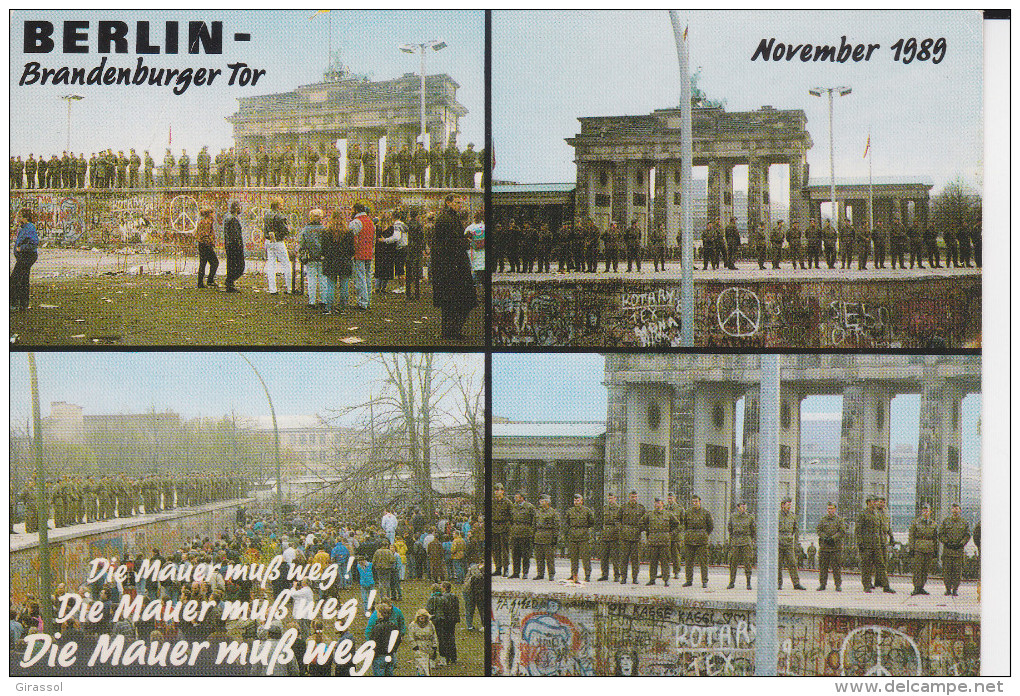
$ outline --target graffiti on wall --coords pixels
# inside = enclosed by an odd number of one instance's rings
[[[63,246],[79,244],[164,244],[190,251],[195,247],[194,235],[202,207],[212,208],[220,245],[222,245],[222,224],[234,199],[242,205],[242,227],[247,249],[251,251],[260,249],[264,242],[261,222],[273,198],[279,197],[283,203],[281,209],[295,233],[306,224],[308,211],[316,207],[327,211],[338,210],[347,218],[355,202],[366,203],[372,212],[408,207],[439,209],[445,191],[437,189],[407,190],[385,189],[198,189],[97,190],[53,191],[19,190],[10,192],[11,234],[19,211],[25,207],[35,210],[38,220],[36,224],[42,241]],[[472,215],[482,207],[482,196],[479,192],[465,193],[468,215]]]
[[[571,604],[569,615],[561,610],[561,606],[556,599],[504,598],[494,597],[492,605],[492,653],[493,673],[509,675],[540,676],[593,676],[595,672],[595,624],[593,603],[586,611],[583,604]]]
[[[232,527],[236,514],[236,507],[225,507],[191,514],[184,517],[100,532],[83,533],[79,536],[50,540],[50,562],[52,583],[63,583],[69,588],[76,588],[85,582],[89,563],[95,557],[123,558],[125,553],[136,554],[158,548],[166,555],[180,545],[197,535],[212,537]],[[11,581],[11,596],[20,600],[30,593],[38,595],[41,564],[38,546],[26,547],[10,551]]]
[[[493,594],[493,673],[506,675],[565,674],[684,676],[737,676],[754,674],[756,631],[754,606],[721,602],[694,602],[677,598],[565,598],[557,600],[516,593]],[[909,618],[823,614],[800,610],[780,610],[778,633],[778,673],[793,676],[975,676],[980,674],[980,626],[976,620],[935,618],[923,615]],[[572,640],[592,655],[591,672],[578,671],[583,665],[582,653],[567,650]],[[578,628],[595,626],[587,635]]]
[[[932,350],[981,347],[981,279],[979,275],[951,278],[920,278],[908,281],[878,281],[697,283],[693,300],[695,346],[704,347],[872,349],[905,348]],[[611,279],[567,281],[501,281],[493,285],[493,340],[495,345],[528,345],[668,347],[678,345],[681,325],[680,288],[675,281],[627,281]]]

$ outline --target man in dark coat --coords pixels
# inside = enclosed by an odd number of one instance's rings
[[[442,310],[442,322],[441,339],[464,340],[462,329],[468,315],[477,302],[467,251],[469,246],[459,214],[464,202],[464,197],[449,193],[445,198],[443,208],[436,220],[433,234],[432,253],[432,272],[433,304]]]

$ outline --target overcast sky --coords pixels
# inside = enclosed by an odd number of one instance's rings
[[[67,139],[67,106],[59,97],[74,93],[86,97],[72,105],[71,149],[88,154],[103,148],[151,150],[159,162],[173,126],[173,149],[196,153],[205,144],[213,151],[233,145],[232,128],[224,119],[237,111],[237,98],[291,91],[299,86],[321,81],[327,63],[328,27],[332,24],[332,48],[352,71],[381,81],[420,71],[419,57],[400,52],[399,45],[437,39],[446,40],[447,48],[428,54],[427,73],[447,73],[461,86],[456,97],[470,112],[461,122],[460,146],[484,142],[484,14],[479,11],[428,12],[334,11],[311,18],[313,10],[271,11],[71,11],[30,10],[11,13],[10,144],[12,154],[61,153]],[[106,54],[108,66],[134,68],[140,56],[149,68],[217,68],[224,71],[210,86],[190,86],[180,97],[164,86],[18,85],[27,62],[36,61],[47,68],[97,66],[105,55],[98,53],[98,24],[99,20],[120,20],[128,23],[128,54]],[[186,50],[189,21],[223,21],[223,53],[219,55],[189,54]],[[46,20],[55,24],[53,53],[37,54],[23,53],[25,20]],[[62,53],[64,20],[89,20],[87,54]],[[253,87],[228,86],[229,64],[239,62],[268,71]],[[149,21],[150,43],[161,48],[160,55],[136,55],[136,21]],[[181,38],[178,55],[163,54],[166,21],[178,21]],[[248,42],[233,41],[236,32],[251,34]]]
[[[235,352],[94,352],[59,353],[43,352],[36,355],[42,417],[49,415],[51,402],[64,401],[82,406],[85,414],[141,413],[154,407],[158,410],[171,409],[187,417],[220,417],[234,410],[241,416],[268,416],[269,411],[263,390],[250,366]],[[380,392],[381,368],[357,353],[250,352],[246,354],[266,381],[277,415],[311,415],[366,402],[371,391]],[[10,354],[10,424],[24,431],[24,423],[32,418],[27,356],[23,353]],[[460,366],[462,372],[474,374],[474,384],[481,385],[485,361],[480,354],[442,354],[438,354],[434,365]]]
[[[603,384],[605,377],[605,358],[597,354],[553,354],[497,353],[492,356],[492,415],[519,421],[606,421],[607,392]],[[890,417],[892,446],[903,443],[917,448],[919,408],[919,396],[914,393],[895,396],[891,408]],[[965,461],[977,462],[979,437],[977,427],[981,406],[981,396],[973,393],[964,399],[961,417],[964,438],[963,455]],[[802,403],[802,413],[819,413],[842,414],[842,397],[816,395],[807,397]],[[742,424],[742,408],[737,420]]]
[[[811,178],[829,176],[828,99],[809,96],[810,87],[852,86],[852,94],[835,100],[834,123],[836,177],[868,177],[868,162],[862,157],[870,128],[872,140],[874,176],[909,176],[934,182],[934,192],[959,175],[973,185],[979,184],[982,143],[982,17],[978,11],[952,12],[858,11],[848,12],[750,12],[704,11],[680,14],[689,27],[690,70],[700,70],[699,88],[711,99],[725,100],[727,111],[755,110],[764,105],[805,111],[814,146],[807,152]],[[679,67],[668,11],[631,12],[493,12],[493,140],[497,163],[493,178],[527,183],[575,181],[573,150],[563,139],[580,132],[579,116],[639,115],[679,105]],[[881,44],[869,61],[838,63],[750,61],[762,38],[790,44],[838,44],[845,34],[848,43]],[[891,46],[899,39],[946,38],[945,58],[938,64],[915,60],[908,65],[894,61]],[[786,195],[785,168],[772,167],[773,197]],[[735,188],[746,189],[746,167],[735,173]]]

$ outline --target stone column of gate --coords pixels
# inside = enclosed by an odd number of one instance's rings
[[[740,387],[732,382],[706,381],[697,383],[694,393],[694,467],[694,493],[699,494],[712,515],[716,530],[712,535],[712,541],[724,542],[726,538],[725,532],[734,504],[731,494],[735,467],[735,404],[740,395]],[[719,461],[709,462],[709,445],[725,450],[725,467],[719,467]],[[725,479],[725,497],[719,502],[718,491],[710,490],[707,481]],[[729,362],[730,356],[714,356],[720,359],[720,367]]]
[[[652,218],[648,226],[649,232],[657,226],[662,226],[665,232],[666,214],[666,210],[668,203],[666,196],[666,182],[667,174],[665,161],[659,160],[654,162],[655,172],[655,185],[652,191],[653,198],[652,203]]]
[[[679,192],[679,187],[677,183],[677,176],[680,171],[679,161],[673,160],[667,160],[660,165],[662,170],[665,184],[665,229],[667,247],[672,248],[680,247],[677,239],[680,234],[680,208],[676,203],[676,198]]]
[[[616,492],[619,499],[624,500],[631,487],[627,475],[627,395],[628,389],[626,385],[609,383],[607,387],[607,414],[605,444],[605,467],[604,484],[607,492]],[[607,355],[607,378],[610,378],[610,362],[618,360],[621,356]]]
[[[740,499],[747,503],[749,513],[755,516],[757,509],[759,465],[759,448],[760,435],[759,428],[760,386],[752,386],[745,391],[742,457],[740,482],[741,490]]]
[[[747,209],[748,231],[750,232],[754,224],[760,224],[762,218],[761,187],[761,162],[758,158],[751,156],[748,162],[748,182]],[[767,239],[767,230],[762,230],[765,234]]]
[[[887,419],[891,395],[886,387],[874,382],[854,381],[844,387],[842,407],[842,424],[840,458],[838,511],[848,520],[854,519],[864,505],[864,498],[873,493],[888,493],[889,476],[888,465],[889,432]]]
[[[708,168],[708,191],[706,205],[707,222],[717,222],[722,213],[721,196],[724,175],[722,165],[720,161],[714,159],[709,161]]]
[[[949,514],[951,504],[960,502],[961,473],[960,456],[961,445],[960,410],[963,394],[959,388],[937,374],[937,366],[926,367],[920,400],[918,449],[917,456],[916,507],[918,512],[924,502],[931,504],[933,518],[940,520]]]
[[[789,186],[789,216],[788,227],[793,228],[796,224],[801,230],[806,229],[808,222],[809,201],[804,188],[807,183],[804,176],[806,168],[806,155],[802,150],[798,149],[796,156],[792,158],[788,164]]]
[[[629,203],[631,187],[631,174],[628,160],[616,160],[613,163],[612,178],[611,222],[616,222],[622,231],[630,223],[627,218],[629,211]]]
[[[592,209],[594,200],[593,191],[594,179],[596,175],[595,168],[592,164],[586,161],[578,161],[577,166],[575,197],[575,216],[582,221],[589,215],[594,219],[594,213]]]
[[[769,170],[771,163],[764,160],[759,160],[760,164],[760,173],[762,207],[761,214],[764,221],[764,229],[766,238],[768,241],[768,232],[772,225],[772,219],[770,193]]]
[[[734,207],[733,174],[734,162],[731,160],[724,160],[720,162],[721,170],[720,214],[722,220],[721,229],[725,229],[728,224],[730,217],[734,215]]]
[[[668,489],[676,493],[678,501],[686,507],[692,494],[698,492],[695,487],[695,384],[690,381],[682,381],[671,384],[669,448],[669,468]],[[682,373],[676,372],[683,379]]]

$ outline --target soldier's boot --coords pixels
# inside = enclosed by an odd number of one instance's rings
[[[883,591],[884,593],[895,594],[896,592],[892,588],[887,585],[887,586],[883,587]]]
[[[746,579],[746,587],[747,591],[752,589],[751,580],[751,576],[747,574]]]

